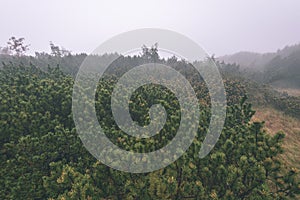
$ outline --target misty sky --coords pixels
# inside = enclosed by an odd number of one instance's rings
[[[31,44],[30,53],[37,51],[50,52],[49,41],[77,53],[82,52],[90,53],[95,48],[104,41],[117,34],[127,31],[140,28],[164,28],[179,32],[191,38],[204,48],[209,54],[224,55],[243,50],[259,52],[267,52],[274,51],[287,45],[295,44],[300,42],[300,0],[209,0],[205,1],[187,0],[178,1],[172,0],[117,0],[86,0],[82,1],[70,0],[0,0],[0,17],[1,21],[0,36],[0,46],[5,46],[10,36],[25,37],[27,43]]]

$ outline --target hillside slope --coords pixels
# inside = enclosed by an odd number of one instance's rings
[[[258,81],[269,84],[277,88],[287,88],[300,89],[300,44],[296,44],[298,45],[288,46],[282,49],[272,53],[266,53],[262,54],[250,52],[240,52],[232,55],[228,55],[221,57],[217,58],[218,61],[223,62],[230,64],[234,63],[239,65],[241,70],[247,71],[252,73],[250,77]]]

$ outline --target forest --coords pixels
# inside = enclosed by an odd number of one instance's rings
[[[86,150],[76,132],[72,111],[72,94],[75,77],[80,65],[86,57],[86,54],[72,54],[67,51],[62,51],[52,43],[52,54],[38,53],[34,56],[28,56],[17,53],[14,55],[0,54],[1,65],[0,70],[0,160],[0,199],[200,199],[296,199],[300,192],[299,165],[290,165],[283,161],[285,133],[279,130],[274,134],[270,134],[265,128],[265,122],[254,118],[258,105],[268,105],[294,118],[300,118],[299,98],[272,90],[267,86],[240,75],[239,65],[216,61],[224,82],[227,99],[227,105],[225,125],[216,145],[206,158],[200,159],[198,155],[210,121],[210,98],[204,81],[199,81],[199,76],[187,61],[175,58],[160,58],[155,48],[148,49],[144,46],[141,54],[137,56],[128,56],[109,54],[94,57],[95,62],[100,64],[111,55],[119,58],[112,63],[104,78],[99,81],[95,101],[98,120],[105,130],[106,135],[113,143],[126,150],[137,152],[149,152],[160,148],[172,140],[177,129],[180,116],[178,101],[172,92],[166,88],[153,85],[142,86],[131,96],[130,111],[133,120],[142,125],[149,123],[149,108],[154,104],[160,103],[166,108],[168,116],[165,124],[159,135],[145,139],[140,139],[129,136],[117,127],[113,119],[110,103],[110,98],[118,77],[130,69],[144,63],[156,62],[168,65],[177,70],[191,82],[198,98],[201,111],[197,136],[186,152],[176,161],[165,168],[153,172],[136,174],[122,172],[108,167],[96,159]]]

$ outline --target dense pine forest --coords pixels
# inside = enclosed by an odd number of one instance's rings
[[[171,140],[176,132],[180,116],[178,100],[167,88],[147,85],[140,88],[131,96],[130,111],[133,120],[142,125],[149,123],[149,106],[159,103],[165,107],[168,113],[166,124],[159,135],[146,139],[139,139],[127,136],[116,125],[113,119],[110,106],[110,97],[117,80],[123,73],[136,66],[153,61],[171,66],[177,70],[191,82],[198,98],[201,111],[197,136],[187,151],[178,160],[167,167],[150,173],[135,174],[118,171],[108,167],[97,160],[86,150],[76,132],[72,112],[72,95],[74,79],[81,63],[86,58],[86,54],[73,55],[69,53],[63,54],[54,54],[38,53],[34,56],[15,55],[1,55],[0,82],[0,160],[0,199],[216,199],[295,199],[300,193],[299,165],[290,165],[283,161],[285,133],[279,130],[276,134],[270,134],[264,127],[266,123],[253,117],[258,106],[267,105],[294,118],[300,118],[299,98],[272,90],[269,86],[261,84],[241,75],[237,65],[217,62],[225,87],[228,103],[226,120],[221,136],[213,150],[202,160],[198,156],[210,119],[210,98],[204,81],[199,81],[199,76],[187,62],[176,58],[159,58],[156,51],[136,56],[121,56],[109,67],[113,70],[105,72],[107,76],[99,81],[95,102],[99,121],[105,128],[106,134],[113,143],[124,149],[139,152],[148,152],[160,148]],[[109,54],[100,56],[94,56],[95,62],[100,63],[108,57],[116,54]],[[116,72],[112,76],[111,71]]]

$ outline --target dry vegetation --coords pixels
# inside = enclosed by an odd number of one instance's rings
[[[295,167],[300,170],[300,148],[299,150],[300,144],[300,120],[286,115],[282,112],[276,110],[272,108],[255,108],[256,112],[252,120],[255,121],[265,121],[265,128],[268,133],[273,134],[277,133],[279,131],[283,131],[286,135],[284,144],[283,144],[285,152],[281,157],[287,165]]]
[[[282,92],[286,92],[287,93],[291,96],[293,96],[300,97],[300,89],[285,88],[275,88],[275,90]]]

